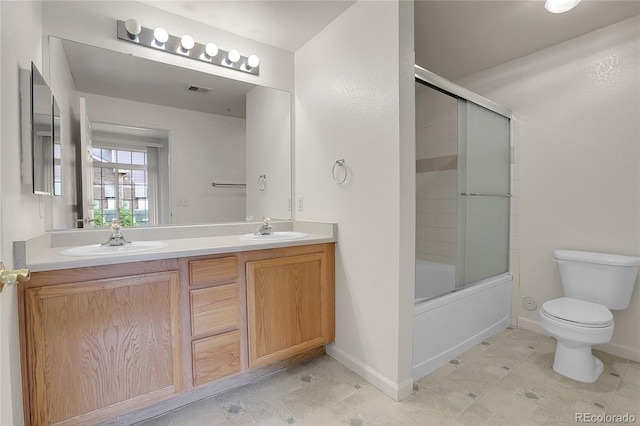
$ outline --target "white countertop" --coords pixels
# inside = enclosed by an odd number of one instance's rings
[[[308,237],[292,240],[258,241],[241,239],[239,234],[181,238],[172,238],[157,240],[166,243],[164,247],[136,252],[82,257],[60,255],[60,251],[71,245],[59,246],[51,243],[51,236],[40,241],[23,244],[24,250],[22,261],[18,260],[22,256],[16,255],[16,263],[22,268],[27,268],[32,272],[54,270],[155,260],[235,252],[325,243],[336,242],[336,224],[325,224],[302,222],[296,222],[288,226],[279,226],[281,231],[283,227],[307,233]],[[178,236],[175,232],[171,236]]]

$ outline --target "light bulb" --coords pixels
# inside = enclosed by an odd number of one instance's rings
[[[205,54],[209,57],[213,57],[217,55],[218,53],[218,48],[216,44],[214,43],[207,43],[205,47]]]
[[[254,68],[258,66],[260,63],[259,57],[256,55],[250,55],[248,58],[247,62],[247,66],[250,68]]]
[[[227,61],[230,63],[235,63],[239,61],[241,56],[238,50],[234,49],[232,49],[228,52],[227,57]]]
[[[142,28],[136,19],[128,19],[125,23],[125,28],[127,32],[130,39],[134,40],[141,31]]]
[[[154,31],[154,37],[157,43],[161,45],[162,45],[167,42],[169,37],[168,33],[165,29],[161,27],[157,27]]]
[[[183,35],[181,39],[181,47],[186,51],[187,51],[191,49],[195,46],[194,38],[189,35]]]
[[[545,3],[545,9],[552,13],[563,13],[568,11],[575,7],[582,0],[547,0]]]

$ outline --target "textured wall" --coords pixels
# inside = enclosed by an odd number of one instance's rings
[[[519,179],[513,189],[520,199],[516,221],[520,228],[519,259],[513,259],[514,270],[519,273],[520,282],[519,297],[516,302],[518,325],[539,330],[539,311],[526,311],[519,302],[523,296],[534,296],[539,304],[563,294],[558,269],[553,260],[553,250],[557,248],[640,255],[640,79],[640,17],[629,19],[462,80],[461,84],[514,110],[515,166]],[[640,289],[637,282],[631,304],[627,310],[614,312],[615,330],[611,343],[603,347],[606,351],[640,361],[640,336],[637,327],[640,322]]]

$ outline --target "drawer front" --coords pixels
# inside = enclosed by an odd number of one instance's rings
[[[237,330],[226,333],[197,340],[192,343],[193,347],[193,369],[194,385],[198,385],[218,379],[240,371],[240,332]]]
[[[238,275],[238,262],[236,256],[232,257],[228,257],[212,259],[193,261],[189,262],[189,276],[191,285],[211,284],[216,282],[231,281],[237,279]]]
[[[239,324],[239,288],[237,283],[194,290],[190,290],[191,316],[191,320],[192,336],[196,336],[220,331],[231,328],[237,328]]]

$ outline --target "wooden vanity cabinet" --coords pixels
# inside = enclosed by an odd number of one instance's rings
[[[325,345],[334,340],[334,244],[310,246],[305,250],[292,250],[277,257],[246,262],[246,273],[248,313],[249,363],[251,368],[267,364]]]
[[[23,345],[27,356],[23,365],[25,423],[33,425],[66,424],[93,424],[168,398],[182,391],[182,356],[181,352],[179,272],[175,261],[158,261],[33,273],[30,281],[20,288],[21,330]]]
[[[242,351],[241,314],[245,310],[241,306],[241,289],[244,297],[244,286],[240,286],[238,282],[240,276],[238,256],[228,255],[209,258],[186,259],[181,262],[187,265],[189,286],[184,291],[188,292],[191,336],[189,340],[192,364],[191,379],[192,386],[201,386],[242,371]]]
[[[77,268],[33,273],[30,281],[19,287],[19,311],[25,425],[74,424],[95,424],[116,418],[132,423],[248,382],[272,371],[307,360],[324,352],[323,346],[334,340],[334,243],[329,243],[184,258]]]

